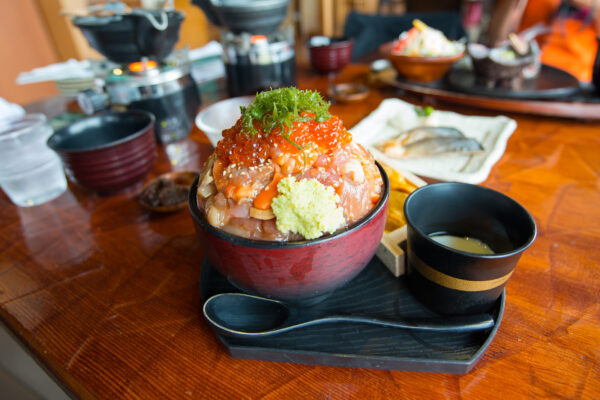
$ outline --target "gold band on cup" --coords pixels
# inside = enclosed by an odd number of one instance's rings
[[[506,283],[512,274],[513,271],[501,277],[490,280],[480,281],[467,280],[456,278],[436,270],[428,265],[408,249],[408,256],[411,266],[417,270],[423,277],[441,286],[451,289],[462,291],[475,292],[484,291],[496,288]]]

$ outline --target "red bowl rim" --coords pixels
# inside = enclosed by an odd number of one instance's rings
[[[326,243],[347,235],[359,230],[376,217],[382,210],[387,203],[390,191],[389,181],[384,169],[378,162],[375,162],[380,172],[383,182],[383,192],[377,204],[360,220],[351,225],[333,233],[315,239],[295,241],[270,241],[266,240],[250,239],[228,233],[209,224],[198,208],[196,199],[199,177],[196,178],[190,189],[188,201],[188,207],[193,219],[207,231],[221,239],[223,239],[234,244],[252,248],[271,249],[278,249],[295,248]]]
[[[310,45],[310,38],[307,42],[307,46],[309,50],[316,49],[331,49],[344,48],[349,47],[354,45],[354,39],[350,38],[340,37],[330,37],[330,39],[338,40],[326,45]],[[319,34],[315,36],[320,36]]]
[[[147,133],[151,129],[155,122],[155,116],[151,113],[143,110],[134,109],[126,111],[118,112],[110,111],[90,116],[76,122],[58,130],[49,137],[46,145],[58,153],[84,153],[118,146],[119,145],[133,140]],[[101,118],[105,115],[118,115],[121,114],[137,114],[145,116],[149,118],[148,123],[142,128],[116,141],[88,148],[78,149],[67,149],[57,148],[52,142],[54,137],[57,137],[62,130],[71,128],[71,126],[93,118]]]

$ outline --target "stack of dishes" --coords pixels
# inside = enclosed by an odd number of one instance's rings
[[[95,83],[93,77],[85,77],[81,78],[63,79],[54,81],[59,91],[60,95],[69,98],[73,98],[77,97],[78,93],[85,90],[91,90],[95,88]]]
[[[57,131],[48,140],[48,146],[59,154],[69,179],[84,187],[103,194],[112,194],[124,191],[134,186],[141,184],[155,163],[157,155],[154,134],[154,115],[141,111],[128,111],[120,113],[104,113],[83,119]]]

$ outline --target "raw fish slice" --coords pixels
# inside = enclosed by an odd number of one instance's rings
[[[420,140],[404,146],[397,143],[393,146],[390,142],[382,148],[383,153],[393,158],[409,158],[428,157],[452,154],[475,154],[484,151],[480,143],[474,139],[463,137],[433,137]]]

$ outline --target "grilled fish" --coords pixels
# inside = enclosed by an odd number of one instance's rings
[[[394,158],[409,158],[428,157],[452,154],[475,154],[483,152],[484,150],[480,143],[474,139],[464,137],[448,137],[438,136],[436,137],[430,137],[415,141],[405,145],[399,143],[394,141],[388,141],[382,144],[382,152],[388,156]]]
[[[420,140],[436,137],[450,137],[463,138],[465,137],[463,133],[455,128],[449,127],[443,127],[421,126],[405,131],[395,138],[388,141],[393,141],[405,146]]]

